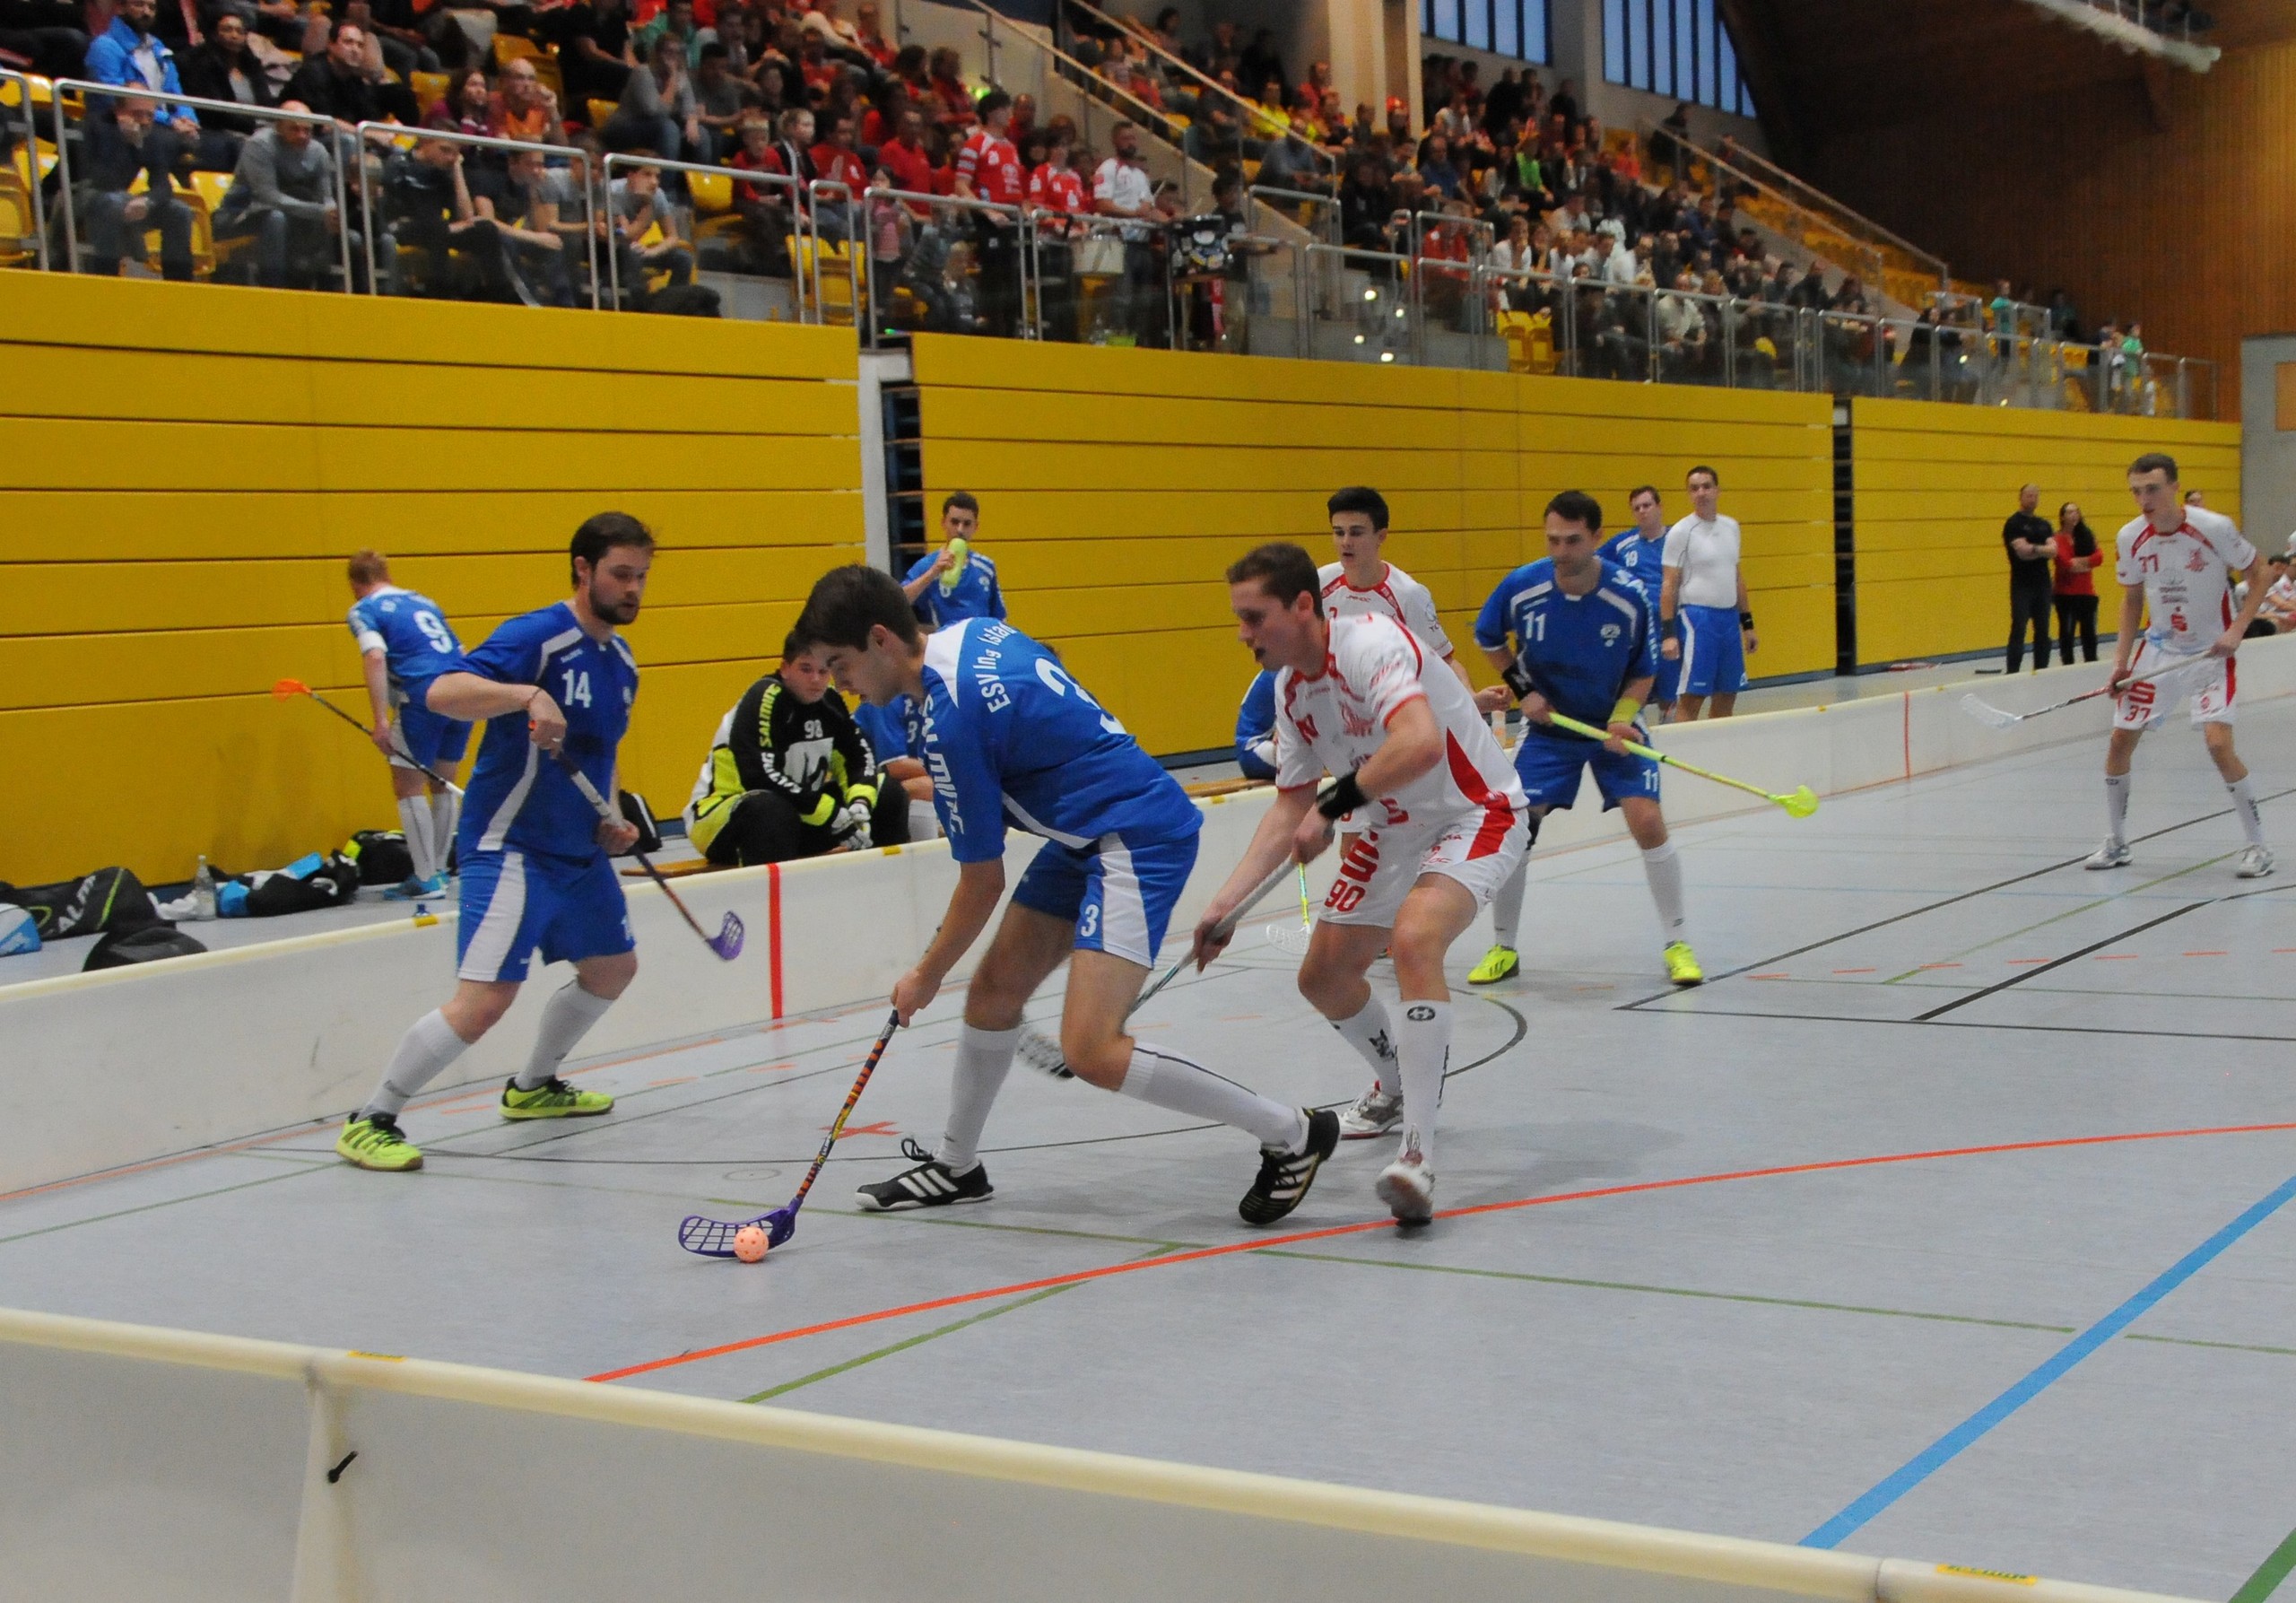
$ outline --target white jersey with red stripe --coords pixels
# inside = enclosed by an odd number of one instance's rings
[[[2143,586],[2151,614],[2146,637],[2171,658],[2205,651],[2222,634],[2234,617],[2233,579],[2257,562],[2257,553],[2230,518],[2204,508],[2186,507],[2180,527],[2164,535],[2143,517],[2129,523],[2117,535],[2117,577],[2123,587]]]
[[[1457,675],[1440,666],[1411,632],[1387,616],[1361,615],[1332,618],[1324,671],[1310,677],[1285,668],[1276,677],[1277,786],[1287,790],[1314,785],[1324,771],[1344,775],[1361,766],[1381,747],[1389,720],[1406,704],[1422,698],[1445,732],[1445,759],[1411,784],[1358,810],[1359,823],[1396,825],[1409,818],[1452,820],[1477,811],[1501,809],[1520,815],[1526,805],[1515,771]]]
[[[1350,583],[1341,562],[1323,564],[1318,573],[1325,612],[1329,618],[1369,615],[1390,618],[1413,633],[1440,658],[1450,659],[1455,650],[1440,623],[1431,594],[1425,586],[1392,564],[1383,563],[1379,581],[1369,588],[1360,588]]]

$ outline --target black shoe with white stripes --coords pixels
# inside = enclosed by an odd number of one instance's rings
[[[1308,1133],[1303,1147],[1297,1153],[1263,1146],[1261,1168],[1253,1186],[1239,1204],[1239,1213],[1246,1223],[1261,1225],[1275,1223],[1292,1212],[1303,1200],[1321,1163],[1333,1154],[1340,1137],[1340,1117],[1327,1110],[1308,1110]]]
[[[858,1187],[856,1194],[862,1207],[876,1211],[890,1211],[983,1201],[995,1195],[983,1163],[961,1174],[954,1173],[913,1138],[903,1137],[903,1155],[917,1161],[916,1165],[883,1182]]]

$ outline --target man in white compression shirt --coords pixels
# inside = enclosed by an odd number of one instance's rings
[[[1668,530],[1663,549],[1660,605],[1661,656],[1680,664],[1678,697],[1672,721],[1694,721],[1709,696],[1714,718],[1731,716],[1737,695],[1746,685],[1745,658],[1759,648],[1741,564],[1742,532],[1736,520],[1718,512],[1718,474],[1703,464],[1690,470],[1686,482],[1694,511]]]

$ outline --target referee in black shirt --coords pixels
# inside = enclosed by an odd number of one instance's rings
[[[2035,671],[2048,666],[2050,656],[2049,622],[2052,602],[2053,529],[2035,512],[2040,494],[2038,486],[2027,484],[2019,491],[2019,510],[2004,523],[2003,538],[2010,564],[2012,625],[2007,649],[2007,673],[2015,674],[2022,667],[2028,622],[2032,631]]]

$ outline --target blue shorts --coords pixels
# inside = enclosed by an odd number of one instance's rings
[[[396,722],[402,747],[416,764],[435,769],[459,764],[465,754],[472,726],[468,722],[449,719],[430,710],[416,695],[396,709]],[[394,765],[406,766],[395,757]]]
[[[1657,666],[1653,690],[1649,699],[1651,703],[1662,707],[1671,707],[1679,698],[1678,687],[1681,675],[1681,659],[1670,658],[1660,652],[1657,658]]]
[[[1745,689],[1747,679],[1739,616],[1735,608],[1683,605],[1678,612],[1682,642],[1678,695],[1735,694]]]
[[[1119,835],[1109,834],[1088,849],[1073,849],[1057,841],[1048,841],[1023,874],[1013,895],[1014,903],[1075,924],[1074,949],[1105,952],[1148,968],[1154,963],[1172,911],[1189,878],[1197,853],[1197,836],[1126,848]]]
[[[1582,769],[1591,765],[1605,811],[1613,809],[1625,798],[1641,796],[1656,802],[1659,794],[1659,765],[1653,760],[1634,755],[1612,754],[1598,742],[1575,736],[1546,734],[1531,726],[1516,749],[1515,766],[1528,805],[1535,808],[1571,808],[1579,788]]]
[[[471,980],[518,982],[526,979],[529,957],[537,951],[545,963],[629,953],[634,946],[622,890],[611,859],[601,851],[584,861],[509,849],[469,852],[462,860],[457,942],[458,977]]]

